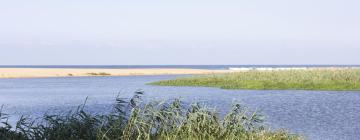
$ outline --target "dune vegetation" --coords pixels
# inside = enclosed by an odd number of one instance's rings
[[[157,102],[157,101],[145,103],[140,99],[143,92],[136,92],[133,98],[128,101],[125,99],[117,98],[112,110],[110,113],[101,114],[94,114],[87,112],[85,104],[78,107],[78,109],[67,113],[54,115],[45,115],[41,118],[33,119],[26,117],[21,117],[19,121],[13,126],[8,123],[9,115],[0,112],[0,139],[3,140],[153,140],[247,140],[292,140],[303,139],[297,135],[291,134],[283,130],[277,130],[273,131],[266,128],[263,124],[263,120],[261,116],[255,112],[251,112],[247,109],[239,104],[235,104],[226,116],[221,119],[216,111],[212,109],[206,108],[197,103],[190,105],[185,104],[179,100],[175,100],[164,102]]]
[[[97,76],[109,76],[112,74],[108,73],[102,72],[97,73],[91,72],[92,73],[87,73],[88,75]]]
[[[226,89],[236,89],[277,90],[287,89],[298,90],[360,90],[360,69],[313,69],[311,70],[293,70],[271,71],[252,71],[236,72],[224,74],[217,74],[198,76],[188,77],[156,82],[150,84],[154,85],[169,86],[193,86],[212,87],[216,87]]]

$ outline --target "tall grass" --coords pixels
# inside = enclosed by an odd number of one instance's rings
[[[274,71],[257,71],[237,72],[225,74],[217,74],[184,78],[179,78],[174,80],[170,80],[155,82],[150,84],[156,85],[169,86],[196,86],[213,87],[217,87],[225,89],[288,89],[311,90],[360,90],[360,69],[320,69],[318,70],[296,70]]]
[[[235,104],[226,116],[221,119],[216,111],[202,106],[196,103],[186,107],[186,104],[177,99],[166,102],[161,102],[155,101],[147,103],[142,103],[141,96],[144,92],[137,92],[131,100],[127,101],[125,99],[117,98],[114,107],[110,113],[101,115],[95,115],[84,111],[84,105],[79,106],[76,110],[63,114],[51,115],[46,115],[37,119],[32,119],[22,116],[15,126],[10,125],[7,120],[10,117],[6,114],[0,112],[0,121],[2,122],[0,128],[0,139],[3,140],[158,140],[218,140],[282,140],[301,139],[301,137],[294,135],[282,130],[271,131],[262,124],[261,116],[255,112],[251,112],[247,109],[239,104]]]

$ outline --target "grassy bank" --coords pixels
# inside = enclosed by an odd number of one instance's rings
[[[262,125],[262,121],[261,116],[256,113],[249,111],[244,107],[236,103],[226,116],[221,119],[216,111],[211,109],[205,108],[198,104],[186,105],[179,100],[167,102],[159,102],[141,103],[141,98],[142,92],[138,92],[129,102],[123,99],[117,99],[112,112],[108,114],[101,115],[97,115],[89,113],[84,109],[84,105],[75,110],[68,113],[55,115],[45,115],[41,118],[35,119],[30,119],[22,116],[14,127],[7,123],[8,115],[0,113],[0,139],[5,140],[98,140],[152,140],[224,140],[282,140],[301,139],[299,136],[290,134],[283,130],[271,131]]]
[[[360,69],[319,69],[317,70],[295,70],[273,71],[257,71],[237,72],[225,74],[218,74],[202,76],[197,76],[185,78],[180,78],[172,80],[162,81],[151,83],[149,83],[154,85],[169,86],[194,86],[213,87],[217,87],[225,89],[287,89],[310,90],[360,90]]]

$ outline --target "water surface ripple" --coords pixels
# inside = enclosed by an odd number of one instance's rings
[[[267,123],[273,128],[285,128],[295,133],[300,133],[310,139],[323,139],[336,140],[341,139],[352,140],[356,140],[360,139],[360,91],[315,91],[271,90],[224,90],[215,88],[195,87],[165,87],[145,85],[145,83],[174,78],[178,76],[167,76],[138,76],[116,77],[78,77],[54,78],[0,79],[0,105],[5,105],[5,112],[11,114],[16,117],[22,114],[40,115],[46,112],[60,112],[76,106],[84,102],[85,98],[89,97],[87,105],[90,109],[95,112],[106,110],[114,101],[114,97],[118,96],[130,98],[135,90],[142,89],[146,92],[145,98],[158,100],[167,99],[180,98],[184,101],[188,102],[197,101],[203,101],[215,107],[222,113],[229,108],[234,101],[239,101],[254,110],[257,109],[267,116]]]

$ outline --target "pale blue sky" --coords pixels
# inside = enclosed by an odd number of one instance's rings
[[[64,65],[85,64],[101,65],[116,64],[120,65],[159,64],[360,64],[360,2],[356,0],[228,0],[178,0],[178,2],[167,0],[160,1],[136,0],[129,2],[118,0],[0,0],[0,65]]]

